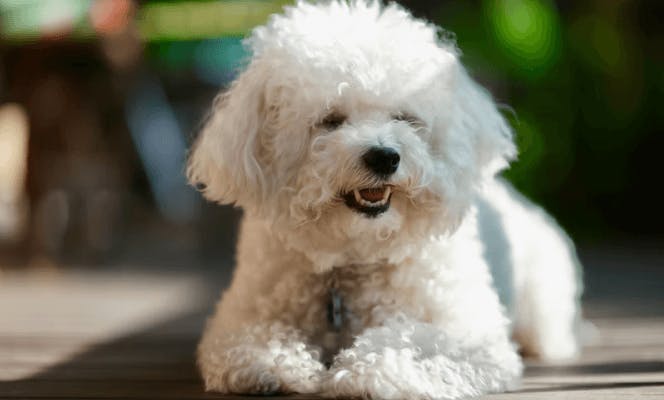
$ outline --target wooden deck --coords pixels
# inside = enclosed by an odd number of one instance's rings
[[[166,271],[125,268],[121,270],[60,272],[53,270],[36,270],[0,273],[0,399],[207,399],[223,397],[204,393],[194,363],[194,348],[204,320],[225,279],[207,272],[186,269]],[[600,332],[599,341],[587,347],[581,359],[573,363],[553,366],[529,362],[521,390],[485,397],[489,399],[664,399],[664,267],[658,254],[626,270],[624,263],[633,260],[627,256],[591,252],[589,256],[587,313]]]

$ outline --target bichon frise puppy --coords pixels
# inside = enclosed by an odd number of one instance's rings
[[[232,203],[244,209],[234,278],[206,328],[198,350],[198,361],[207,390],[229,393],[317,393],[327,396],[357,396],[378,399],[453,399],[511,388],[523,370],[513,337],[525,352],[551,360],[573,356],[578,350],[575,334],[580,289],[573,246],[553,220],[495,176],[516,154],[512,133],[489,94],[467,76],[454,44],[440,37],[437,27],[416,19],[399,6],[360,1],[297,4],[254,30],[247,42],[253,54],[250,62],[228,91],[220,95],[189,157],[188,175],[191,182],[202,185],[205,198],[224,204]]]

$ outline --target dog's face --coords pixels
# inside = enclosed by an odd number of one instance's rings
[[[503,167],[515,153],[510,130],[498,112],[491,98],[466,75],[453,45],[438,39],[436,28],[414,18],[397,6],[358,3],[350,5],[333,2],[323,5],[300,3],[254,31],[249,43],[254,55],[249,65],[228,91],[219,97],[190,157],[188,172],[191,182],[205,185],[205,197],[223,203],[234,203],[299,237],[296,241],[336,251],[360,240],[363,246],[415,239],[436,229],[439,233],[452,231],[464,214],[480,181]]]

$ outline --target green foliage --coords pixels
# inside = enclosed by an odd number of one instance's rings
[[[615,230],[639,230],[646,224],[636,224],[622,207],[638,207],[639,196],[646,197],[649,183],[648,171],[640,171],[632,167],[639,153],[649,153],[640,143],[661,139],[664,123],[660,109],[664,66],[662,29],[644,26],[642,20],[652,13],[648,2],[633,0],[602,2],[585,1],[567,2],[562,10],[549,0],[483,0],[445,3],[436,8],[434,22],[456,33],[457,41],[464,54],[463,61],[475,77],[491,88],[498,101],[509,105],[513,113],[505,113],[515,130],[520,151],[519,159],[505,174],[517,187],[549,209],[578,236],[593,237],[611,227]]]

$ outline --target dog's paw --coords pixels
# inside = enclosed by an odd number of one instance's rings
[[[260,394],[315,393],[320,390],[321,375],[324,370],[324,366],[316,360],[304,358],[289,358],[285,355],[279,355],[273,358],[257,358],[249,360],[231,362],[227,360],[222,365],[201,365],[202,374],[205,384],[206,390],[223,393]]]
[[[279,324],[249,326],[245,331],[230,334],[213,325],[206,331],[198,349],[198,363],[207,390],[222,393],[253,394],[297,393],[314,393],[319,391],[321,376],[326,367],[320,362],[320,350],[306,343],[296,329]]]
[[[370,349],[360,346],[344,350],[336,358],[331,368],[325,375],[321,385],[322,393],[327,397],[360,397],[374,399],[412,399],[416,400],[445,399],[450,400],[481,395],[485,393],[505,390],[518,380],[522,368],[520,360],[512,347],[508,346],[504,350],[499,348],[475,348],[445,347],[445,343],[439,342],[437,348],[425,349],[419,346],[409,347],[375,347]]]
[[[447,381],[444,374],[439,365],[433,360],[415,360],[415,353],[409,349],[391,349],[387,348],[375,353],[365,354],[360,357],[356,357],[348,351],[336,359],[335,363],[325,375],[324,380],[321,385],[322,394],[327,397],[358,397],[374,399],[452,399],[460,397],[456,390],[454,379]]]
[[[206,377],[206,390],[211,391],[230,393],[259,394],[274,394],[288,392],[277,373],[258,365],[253,365],[245,368],[238,368],[237,370],[229,372],[227,379],[217,379]]]
[[[307,369],[296,370],[291,367],[283,370],[274,367],[270,368],[263,365],[251,365],[220,373],[209,371],[203,375],[207,391],[226,393],[253,394],[264,394],[262,395],[297,393],[315,393],[319,391],[321,381],[319,371],[311,371]]]

